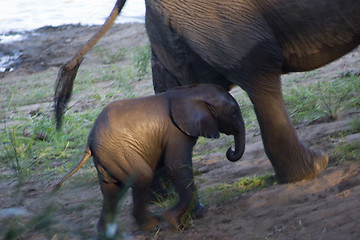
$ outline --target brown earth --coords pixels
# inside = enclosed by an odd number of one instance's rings
[[[360,239],[360,162],[340,163],[330,155],[330,165],[318,176],[312,180],[286,184],[278,184],[256,191],[250,191],[217,203],[208,200],[208,210],[204,218],[193,220],[192,226],[181,231],[173,229],[169,224],[162,222],[156,229],[146,232],[138,230],[131,215],[132,199],[128,193],[122,203],[122,211],[118,215],[117,221],[125,239],[295,239],[349,239],[353,240]],[[91,179],[81,180],[81,174],[69,181],[55,195],[51,192],[54,185],[61,176],[54,176],[49,179],[29,182],[19,187],[13,179],[0,181],[0,229],[9,225],[10,220],[1,215],[1,210],[12,207],[26,210],[23,219],[30,219],[45,210],[47,206],[53,206],[49,211],[54,214],[49,231],[30,229],[17,239],[93,239],[96,235],[96,225],[101,207],[101,194],[97,185],[95,171]],[[14,71],[0,75],[0,81],[21,81],[27,76],[47,71],[55,82],[58,66],[69,59],[72,55],[96,30],[98,26],[89,27],[69,25],[55,28],[48,27],[25,33],[27,40],[1,45],[0,49],[17,49],[22,51],[22,60]],[[227,161],[223,152],[206,154],[194,158],[194,170],[198,173],[195,180],[200,191],[215,184],[224,183],[232,183],[246,176],[250,177],[274,171],[265,154],[258,130],[251,128],[247,133],[246,153],[240,162],[232,163]],[[335,121],[318,121],[310,124],[306,122],[296,125],[300,138],[308,145],[316,149],[331,153],[335,143],[342,141],[360,141],[360,134],[341,137],[341,133],[348,129],[350,120],[360,117],[360,109],[353,109],[342,113],[342,117]],[[111,48],[140,46],[148,42],[143,24],[114,25],[110,32],[96,45]],[[316,71],[306,81],[320,81],[337,77],[341,74],[360,71],[360,49],[358,48],[339,60]],[[45,102],[20,108],[26,114],[40,106],[50,112],[52,103],[50,98]],[[86,57],[81,68],[89,67],[101,64],[92,50]],[[222,140],[213,140],[207,146],[212,149],[227,144]],[[302,76],[305,72],[283,76],[283,81]],[[139,83],[151,89],[151,79],[144,79]],[[84,100],[77,104],[79,110],[89,108]],[[2,168],[0,174],[9,174],[10,170]],[[235,94],[241,90],[237,88],[231,92]],[[148,89],[142,94],[153,94]]]

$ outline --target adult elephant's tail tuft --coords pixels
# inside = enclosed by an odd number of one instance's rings
[[[61,129],[62,122],[62,118],[66,108],[67,104],[69,101],[71,97],[73,86],[74,80],[83,58],[82,58],[74,65],[76,66],[69,66],[69,62],[61,66],[59,70],[56,82],[55,93],[54,97],[56,125],[57,130]]]

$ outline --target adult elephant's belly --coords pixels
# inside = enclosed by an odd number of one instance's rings
[[[258,75],[262,75],[275,69],[281,69],[282,63],[282,56],[281,51],[269,27],[260,13],[254,5],[251,9],[251,1],[222,2],[220,6],[217,1],[156,1],[147,7],[146,25],[148,34],[154,54],[158,57],[166,70],[170,72],[182,84],[192,78],[196,81],[220,83],[227,81],[224,85],[239,84],[241,80],[256,79]],[[202,72],[211,72],[211,75],[203,76]]]

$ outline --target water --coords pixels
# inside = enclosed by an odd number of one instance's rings
[[[0,44],[18,41],[23,39],[21,32],[35,29],[46,26],[57,26],[65,24],[99,25],[103,24],[113,8],[115,4],[116,0],[11,0],[13,1],[0,0]],[[115,23],[140,22],[144,22],[145,14],[145,4],[144,0],[128,0],[121,12],[120,16],[116,19]],[[5,53],[0,50],[0,72],[13,71],[12,65],[20,55],[19,51],[10,52]]]
[[[18,32],[35,29],[45,26],[57,26],[65,24],[99,25],[103,24],[114,6],[116,0],[11,0],[13,1],[0,0],[0,34],[4,35],[10,32]],[[117,18],[116,23],[135,22],[144,22],[145,8],[144,0],[128,0],[125,5],[119,17]]]

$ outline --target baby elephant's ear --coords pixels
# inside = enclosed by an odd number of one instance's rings
[[[170,117],[174,125],[187,135],[195,137],[201,136],[209,138],[219,138],[220,134],[218,129],[218,125],[212,107],[203,101],[189,99],[183,98],[175,98],[170,100],[169,105],[169,111]]]

